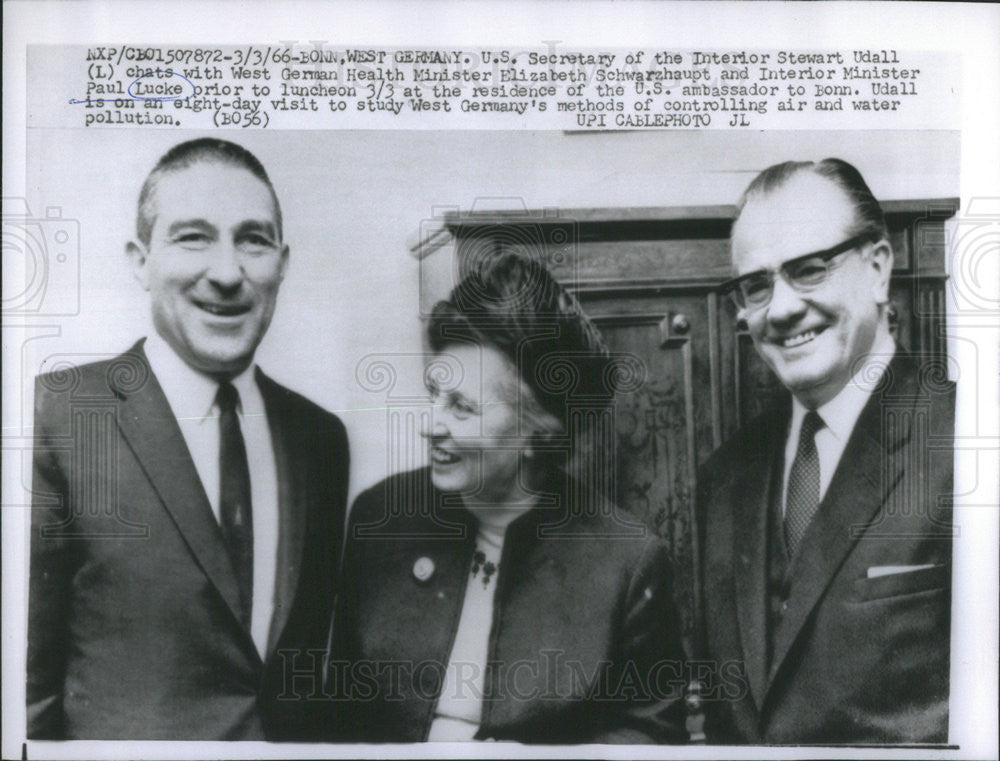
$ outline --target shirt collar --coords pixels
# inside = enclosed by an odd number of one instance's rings
[[[252,364],[238,375],[230,380],[238,391],[240,399],[240,408],[245,418],[249,416],[261,416],[265,414],[263,398],[256,380],[256,365]]]
[[[214,406],[219,384],[217,380],[194,369],[181,359],[159,334],[154,333],[146,339],[144,349],[151,368],[161,387],[177,420],[204,420],[214,416]],[[231,380],[240,395],[240,408],[244,416],[248,414],[262,414],[263,403],[254,378],[253,364]]]
[[[896,350],[895,343],[889,332],[880,332],[861,368],[835,397],[816,410],[827,428],[838,441],[846,443],[872,392],[881,380]],[[795,436],[800,429],[802,421],[808,409],[793,395],[791,430]]]

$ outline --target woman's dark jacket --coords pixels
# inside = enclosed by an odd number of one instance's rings
[[[666,545],[643,526],[600,499],[583,509],[572,488],[553,495],[509,525],[499,566],[481,722],[476,738],[538,743],[674,743],[686,741],[683,698],[684,658],[679,621],[672,606],[670,564]],[[418,742],[427,738],[459,619],[475,546],[476,522],[457,497],[433,489],[428,468],[392,476],[359,496],[351,512],[341,592],[335,619],[332,658],[325,685],[337,740],[363,742]]]

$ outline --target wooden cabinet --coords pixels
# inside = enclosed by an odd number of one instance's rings
[[[688,634],[695,621],[692,531],[692,504],[699,463],[781,390],[777,380],[757,356],[748,335],[736,322],[734,305],[717,294],[717,287],[730,276],[728,237],[734,208],[706,207],[459,213],[444,215],[441,229],[413,249],[421,261],[421,307],[424,313],[471,267],[483,258],[510,251],[543,261],[561,282],[575,292],[613,350],[636,355],[645,367],[645,378],[637,389],[618,396],[615,414],[618,502],[671,543],[676,569],[676,597]],[[957,200],[883,202],[896,255],[891,289],[893,330],[903,346],[944,359],[944,222],[957,210]]]

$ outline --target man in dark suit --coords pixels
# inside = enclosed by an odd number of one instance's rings
[[[27,697],[28,737],[38,739],[306,739],[309,722],[303,701],[286,701],[290,677],[297,680],[296,696],[309,692],[303,683],[310,652],[326,646],[346,499],[348,452],[345,430],[338,418],[269,379],[252,363],[255,351],[269,325],[288,260],[277,197],[262,165],[242,147],[214,138],[181,143],[164,155],[145,182],[139,200],[137,237],[126,250],[139,282],[150,293],[155,333],[117,358],[41,375],[37,382],[30,581]]]
[[[729,440],[704,466],[698,495],[704,656],[724,674],[739,673],[745,689],[715,700],[709,685],[705,729],[709,743],[859,743],[946,742],[948,729],[952,464],[954,389],[939,367],[905,354],[890,334],[887,310],[893,257],[881,209],[858,171],[844,161],[829,159],[816,163],[785,163],[767,169],[751,183],[739,204],[731,238],[735,279],[724,288],[733,296],[757,350],[791,394]]]

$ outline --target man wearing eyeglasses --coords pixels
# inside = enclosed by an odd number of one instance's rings
[[[700,477],[698,497],[704,656],[726,674],[739,673],[745,690],[705,702],[707,740],[718,743],[946,743],[948,726],[952,462],[954,390],[939,368],[897,346],[889,330],[888,311],[893,254],[881,209],[857,169],[838,159],[819,162],[787,162],[766,169],[750,185],[739,202],[732,232],[733,279],[722,288],[732,297],[757,350],[790,394],[738,433],[708,460]]]

